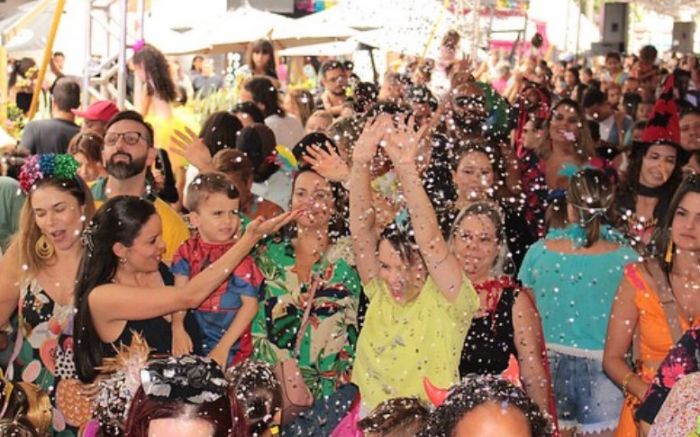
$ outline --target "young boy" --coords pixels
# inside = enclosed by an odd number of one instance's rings
[[[240,234],[239,195],[235,187],[226,176],[220,173],[208,173],[197,176],[189,186],[186,206],[190,211],[190,222],[197,229],[197,233],[181,245],[176,252],[171,269],[175,277],[175,286],[181,286],[224,254],[235,242]],[[193,312],[202,333],[202,350],[221,365],[227,367],[245,360],[252,351],[250,325],[258,310],[258,298],[264,278],[249,255],[234,269],[228,280],[223,283]],[[192,342],[183,327],[184,313],[173,314],[173,355],[192,353]]]

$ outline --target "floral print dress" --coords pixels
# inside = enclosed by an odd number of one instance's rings
[[[90,416],[92,408],[91,401],[83,396],[80,383],[77,378],[74,359],[73,326],[74,308],[73,304],[61,305],[55,302],[41,287],[35,279],[22,286],[19,305],[19,334],[22,342],[16,345],[19,350],[11,366],[12,380],[33,384],[49,394],[52,406],[51,435],[62,437],[77,436],[79,428],[86,423]]]
[[[655,376],[641,404],[636,413],[636,418],[657,426],[657,435],[671,435],[671,430],[681,428],[685,435],[695,428],[696,418],[700,417],[700,399],[697,395],[700,389],[700,379],[687,379],[686,384],[690,384],[693,388],[687,391],[687,395],[676,400],[675,412],[683,412],[674,418],[667,401],[672,390],[685,377],[692,374],[700,375],[700,324],[685,333],[671,350],[659,367]],[[662,406],[670,411],[658,421]],[[664,433],[658,432],[662,426],[666,426]],[[683,415],[684,423],[679,422],[679,417]]]
[[[304,314],[309,284],[301,282],[296,274],[294,250],[290,239],[278,239],[261,246],[256,255],[256,261],[265,278],[259,311],[253,322],[253,358],[274,364],[285,359],[294,358],[298,360],[300,370],[309,388],[316,398],[333,393],[340,385],[350,382],[352,366],[358,333],[357,316],[361,282],[352,262],[351,244],[349,238],[343,239],[330,246],[327,252],[312,268],[312,276],[319,276],[322,282],[313,300],[308,322],[297,346],[297,337]]]

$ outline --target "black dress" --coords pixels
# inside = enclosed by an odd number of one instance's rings
[[[514,330],[512,319],[512,309],[519,290],[514,287],[507,287],[502,290],[501,295],[494,311],[482,317],[473,318],[462,352],[459,370],[461,378],[470,373],[499,375],[507,368],[511,354],[517,358],[517,350],[515,345]]]
[[[103,357],[112,357],[116,355],[118,346],[122,344],[127,345],[131,344],[134,333],[137,333],[143,337],[152,351],[152,355],[171,355],[172,337],[171,323],[162,317],[157,317],[145,320],[131,320],[127,322],[119,338],[112,343],[103,343]],[[193,344],[193,355],[202,355],[201,346],[201,334],[195,319],[191,312],[188,312],[184,322],[185,328],[191,339]],[[174,277],[166,265],[162,262],[159,266],[159,271],[163,279],[164,284],[168,286],[174,285]],[[143,292],[148,292],[147,288]]]

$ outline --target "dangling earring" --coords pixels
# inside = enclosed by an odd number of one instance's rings
[[[119,263],[124,264],[128,261],[127,260],[126,258],[119,258]]]
[[[55,249],[53,245],[49,239],[43,233],[37,240],[34,247],[36,255],[43,260],[48,260],[54,255]]]
[[[670,238],[668,243],[664,259],[665,263],[670,264],[672,260],[674,250],[673,246],[673,242]]]

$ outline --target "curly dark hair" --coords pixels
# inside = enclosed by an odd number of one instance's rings
[[[548,437],[553,436],[553,427],[547,415],[540,410],[536,403],[529,398],[521,389],[495,375],[483,375],[469,374],[456,386],[452,388],[448,397],[442,405],[437,408],[429,418],[423,430],[419,433],[417,437],[450,437],[463,417],[476,408],[487,403],[505,404],[516,408],[522,412],[530,426],[530,434],[534,437]]]
[[[286,113],[282,107],[278,90],[267,76],[252,76],[244,82],[243,87],[247,91],[252,95],[252,98],[255,103],[261,103],[264,107],[264,116],[267,117],[275,114],[281,117],[285,117]]]
[[[177,91],[172,77],[170,73],[170,68],[167,60],[161,51],[147,43],[142,49],[135,53],[132,59],[134,65],[138,65],[143,67],[147,78],[147,87],[149,95],[156,95],[160,98],[168,102],[174,102],[177,97]]]

